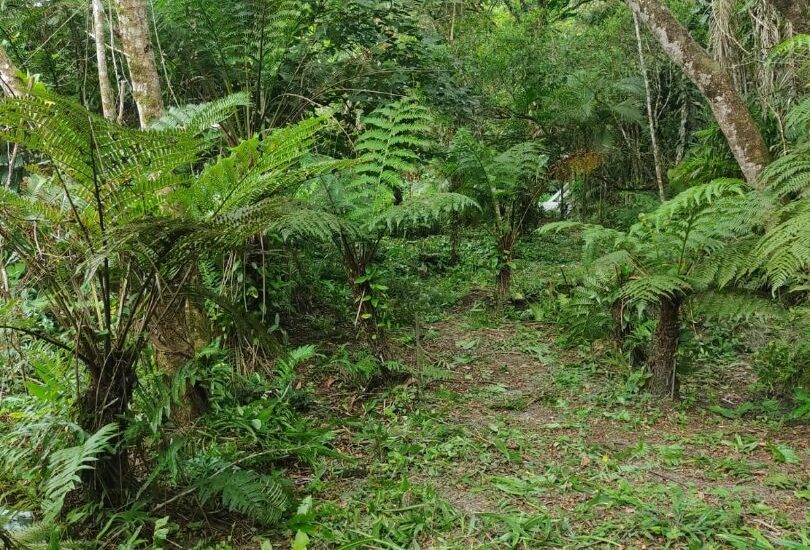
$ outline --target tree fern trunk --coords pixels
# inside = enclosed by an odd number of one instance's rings
[[[449,232],[450,247],[449,264],[452,265],[457,265],[460,259],[458,250],[460,242],[460,231],[458,227],[458,220],[455,215],[451,220],[451,224]]]
[[[137,380],[134,355],[126,352],[112,352],[102,365],[87,365],[91,375],[91,383],[78,402],[79,424],[87,433],[94,433],[104,426],[114,423],[118,425],[119,435],[126,431],[126,415]],[[85,470],[83,474],[84,485],[92,494],[93,498],[100,498],[110,505],[117,506],[124,503],[131,485],[131,475],[128,448],[119,440],[113,452],[100,456],[92,469]]]
[[[381,361],[385,361],[388,357],[388,353],[385,330],[380,324],[378,312],[370,300],[371,292],[370,286],[368,282],[361,283],[354,283],[354,293],[356,305],[355,324],[362,334],[362,336],[366,341],[372,354]],[[362,276],[358,275],[355,280]]]
[[[496,303],[501,306],[509,296],[511,287],[512,271],[511,266],[507,264],[503,264],[499,268],[496,278]]]
[[[657,324],[652,337],[652,344],[648,364],[648,368],[651,375],[647,383],[647,388],[651,393],[661,396],[678,397],[678,386],[676,376],[676,354],[679,342],[680,322],[680,299],[666,297],[661,299],[659,303]]]

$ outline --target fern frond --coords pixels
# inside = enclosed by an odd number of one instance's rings
[[[192,208],[201,216],[209,216],[248,205],[283,188],[299,184],[316,175],[340,168],[346,164],[335,161],[314,162],[308,167],[301,166],[313,147],[316,134],[323,129],[327,119],[319,117],[304,120],[298,123],[275,131],[263,140],[252,138],[241,143],[227,156],[210,165],[201,173],[194,186],[184,190],[178,194],[178,200],[188,207]]]
[[[784,318],[788,312],[773,301],[746,293],[738,292],[710,292],[695,296],[691,302],[695,313],[702,317],[710,319],[729,320],[738,322],[742,321]]]
[[[730,178],[720,178],[709,183],[692,186],[664,203],[652,213],[647,216],[653,223],[660,224],[668,223],[675,217],[694,212],[724,197],[731,195],[743,196],[746,186],[742,180]]]
[[[393,205],[373,219],[367,224],[370,229],[386,228],[390,233],[403,228],[411,228],[428,225],[451,213],[463,211],[470,208],[478,207],[477,203],[465,195],[454,193],[427,193],[409,198],[397,205]]]
[[[800,100],[798,104],[793,107],[788,113],[786,117],[786,127],[790,130],[794,137],[807,136],[810,129],[810,96],[806,96]]]
[[[182,107],[170,107],[163,116],[150,125],[150,130],[159,131],[182,129],[193,135],[197,135],[205,131],[216,127],[235,112],[238,107],[250,105],[250,97],[246,92],[233,94],[207,103],[189,105]]]
[[[45,482],[44,493],[46,518],[52,519],[58,515],[62,508],[65,496],[76,487],[80,480],[79,474],[84,470],[91,469],[93,464],[101,454],[108,452],[112,449],[113,441],[118,437],[118,424],[112,423],[103,427],[86,439],[82,444],[57,451],[51,455],[49,466],[50,478]]]
[[[278,477],[262,474],[227,463],[221,459],[208,457],[208,460],[197,460],[192,465],[193,484],[204,503],[216,498],[230,511],[243,514],[265,525],[271,526],[280,519],[291,504],[285,486]]]
[[[274,220],[268,225],[268,230],[280,234],[284,240],[299,239],[313,239],[317,241],[328,241],[339,235],[344,235],[355,238],[359,236],[359,229],[349,221],[340,216],[320,210],[310,209],[301,204],[297,204],[293,207],[286,208],[276,216]]]
[[[789,213],[786,220],[770,230],[762,239],[755,248],[751,256],[751,266],[749,272],[763,270],[766,279],[775,289],[788,285],[794,278],[805,279],[807,276],[805,272],[810,265],[810,214],[810,204],[803,200],[799,205],[789,205],[786,209]]]
[[[425,137],[430,130],[430,117],[428,111],[413,100],[407,98],[382,106],[374,111],[362,121],[365,128],[355,146],[355,151],[359,153],[356,171],[358,175],[368,177],[362,181],[375,186],[383,184],[391,189],[404,188],[405,182],[401,175],[415,170],[417,166],[418,152],[426,148],[430,143]]]
[[[652,274],[631,280],[620,289],[620,296],[630,303],[644,306],[656,304],[662,298],[672,298],[687,293],[692,287],[690,282],[682,276],[666,274]]]
[[[778,57],[783,57],[801,52],[807,53],[810,49],[810,35],[806,34],[796,34],[776,46],[772,51],[770,55],[772,59]]]

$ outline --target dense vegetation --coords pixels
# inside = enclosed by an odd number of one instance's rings
[[[335,548],[810,548],[810,33],[810,8],[804,0],[276,0],[4,0],[0,5],[0,540],[3,550],[30,548],[206,549]]]

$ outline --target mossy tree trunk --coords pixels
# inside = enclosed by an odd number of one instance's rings
[[[117,0],[117,10],[122,49],[126,57],[130,75],[132,88],[132,94],[138,110],[140,124],[143,129],[163,114],[164,106],[161,93],[160,81],[151,40],[149,14],[145,0]]]
[[[660,0],[627,0],[629,7],[648,27],[672,61],[681,68],[699,90],[709,104],[714,115],[747,182],[756,188],[759,176],[768,163],[769,152],[766,144],[743,98],[736,92],[732,80],[724,70],[688,32]]]
[[[166,378],[171,385],[180,369],[193,360],[196,355],[209,341],[209,330],[207,316],[197,305],[176,291],[172,300],[163,307],[150,334],[150,343],[154,351],[156,365]],[[208,394],[199,384],[187,384],[180,395],[180,402],[173,405],[172,419],[178,427],[188,427],[197,417],[208,409]]]

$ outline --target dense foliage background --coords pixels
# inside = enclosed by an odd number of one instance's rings
[[[0,342],[0,543],[5,548],[537,548],[542,547],[809,548],[810,486],[810,100],[807,96],[810,14],[804,3],[773,0],[285,0],[0,0]]]

